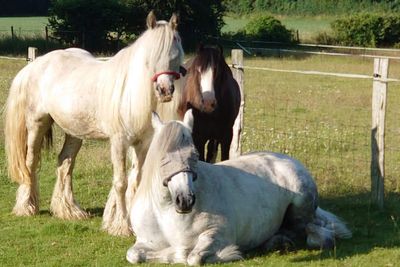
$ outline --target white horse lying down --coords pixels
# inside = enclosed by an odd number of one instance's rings
[[[317,188],[310,174],[300,162],[288,156],[276,153],[266,152],[252,153],[233,160],[225,161],[214,165],[198,161],[191,135],[191,111],[186,114],[183,123],[176,121],[162,123],[157,115],[153,114],[152,121],[155,133],[144,164],[142,180],[131,206],[131,224],[136,235],[136,243],[127,251],[127,260],[132,263],[151,261],[156,262],[181,263],[192,265],[205,263],[224,262],[242,259],[241,252],[287,239],[279,233],[291,231],[307,236],[307,244],[312,247],[329,248],[334,246],[335,238],[351,238],[351,233],[343,222],[334,215],[318,207]]]

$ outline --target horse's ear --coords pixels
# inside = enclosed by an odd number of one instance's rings
[[[217,44],[217,48],[218,48],[221,55],[223,55],[223,48],[221,44]]]
[[[196,51],[197,53],[203,50],[204,49],[204,45],[202,42],[198,44],[197,47]]]
[[[169,23],[170,27],[174,30],[177,30],[179,19],[177,15],[174,13],[173,13],[170,19]]]
[[[146,22],[148,29],[152,29],[156,26],[157,22],[155,14],[153,10],[151,11],[150,11],[147,17]]]
[[[191,132],[192,132],[194,121],[192,110],[193,109],[188,109],[185,114],[183,120],[183,122],[187,128],[189,128]]]
[[[160,118],[158,114],[157,113],[153,111],[152,114],[152,125],[155,130],[159,129],[163,124],[163,123]]]

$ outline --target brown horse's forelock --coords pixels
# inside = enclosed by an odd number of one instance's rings
[[[201,109],[202,102],[202,98],[200,82],[200,78],[201,72],[204,72],[210,65],[213,69],[214,75],[214,84],[218,85],[223,83],[224,76],[224,71],[230,72],[229,68],[225,62],[222,54],[216,49],[212,47],[204,47],[198,51],[191,65],[188,69],[188,76],[179,110],[182,116],[185,112],[188,107],[186,106],[188,105],[197,109]],[[221,92],[218,91],[225,89],[220,86],[216,86],[214,89],[216,90],[215,95],[218,97]]]

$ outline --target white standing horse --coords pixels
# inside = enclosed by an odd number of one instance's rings
[[[15,78],[11,86],[6,106],[5,138],[9,172],[12,179],[20,184],[17,193],[16,204],[13,211],[18,216],[28,216],[38,213],[39,209],[37,169],[40,157],[41,147],[45,139],[51,137],[51,127],[54,122],[65,131],[65,142],[58,159],[57,180],[51,201],[50,210],[54,216],[65,219],[77,219],[89,217],[87,213],[81,209],[74,199],[72,189],[72,172],[76,156],[82,144],[82,139],[109,139],[111,143],[111,156],[113,167],[113,179],[112,186],[103,216],[103,229],[114,235],[127,235],[131,234],[125,200],[125,192],[127,187],[126,166],[126,155],[128,147],[133,146],[138,156],[139,170],[143,163],[153,132],[151,125],[151,111],[157,109],[158,103],[170,101],[174,90],[174,81],[180,76],[178,72],[183,59],[183,51],[177,29],[177,18],[174,14],[169,21],[157,21],[152,11],[147,18],[148,29],[132,44],[107,61],[99,61],[86,51],[75,48],[54,51],[38,58],[20,71]]]
[[[136,236],[136,243],[127,251],[127,260],[132,263],[152,261],[157,262],[180,263],[192,265],[205,263],[224,262],[242,259],[242,252],[261,246],[269,246],[280,240],[288,240],[282,234],[292,232],[307,237],[307,244],[312,247],[332,248],[335,238],[351,238],[351,233],[343,222],[334,215],[318,207],[317,188],[310,174],[300,162],[285,155],[267,152],[252,153],[235,159],[222,162],[214,165],[198,161],[190,132],[190,113],[186,113],[183,123],[174,121],[163,124],[157,115],[153,115],[153,124],[155,133],[143,166],[143,176],[132,205],[131,225]]]

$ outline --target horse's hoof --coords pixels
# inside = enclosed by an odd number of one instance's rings
[[[133,247],[131,247],[127,252],[126,257],[127,261],[132,264],[136,264],[139,263],[144,262],[144,258],[141,252],[137,250]]]
[[[199,255],[189,255],[187,259],[187,264],[190,266],[194,266],[203,264],[202,259]]]

